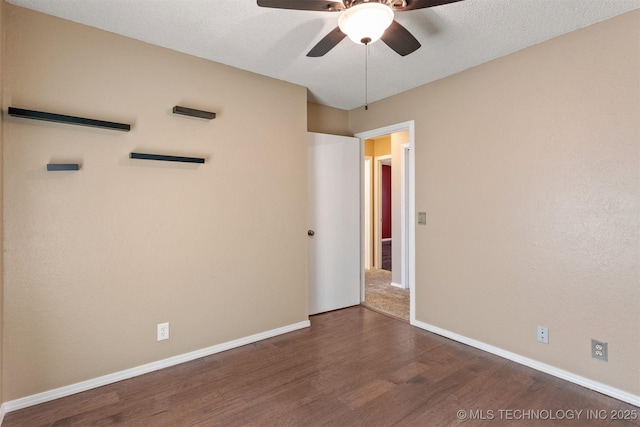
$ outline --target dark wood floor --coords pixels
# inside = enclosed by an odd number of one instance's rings
[[[634,411],[638,415],[638,408],[490,354],[438,336],[358,306],[312,317],[309,328],[89,391],[7,414],[3,426],[131,425],[136,426],[293,425],[375,426],[406,425],[425,426],[562,425],[579,427],[586,425],[639,426],[640,421],[611,421],[611,411]],[[567,411],[583,411],[580,416],[570,420],[522,420],[523,414],[545,416],[547,409],[556,418]],[[607,415],[605,420],[587,420],[588,410],[593,414]]]

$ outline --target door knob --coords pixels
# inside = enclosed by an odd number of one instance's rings
[[[314,230],[308,230],[308,236],[314,236],[315,234]]]

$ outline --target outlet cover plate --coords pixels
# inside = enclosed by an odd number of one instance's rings
[[[549,335],[548,329],[547,327],[539,326],[537,328],[537,338],[538,342],[544,343],[547,344],[549,343],[549,338],[548,333]]]
[[[158,341],[165,340],[169,339],[169,324],[167,321],[166,323],[162,323],[157,325],[157,339]]]
[[[592,358],[593,358],[607,362],[608,360],[608,343],[602,342],[591,338],[591,346]]]

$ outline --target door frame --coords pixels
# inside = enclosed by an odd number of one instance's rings
[[[372,266],[372,222],[371,224],[372,216],[372,166],[373,160],[372,156],[364,156],[364,162],[363,177],[364,181],[362,186],[364,193],[364,216],[363,220],[364,226],[364,268],[369,270]]]
[[[364,153],[364,148],[365,140],[403,131],[408,131],[409,135],[408,170],[405,169],[408,180],[408,186],[404,192],[408,195],[405,205],[407,210],[406,218],[407,218],[406,236],[405,234],[407,255],[405,264],[408,269],[407,276],[410,292],[410,324],[415,325],[416,321],[415,316],[415,120],[408,121],[371,130],[357,133],[353,136],[360,138],[361,144],[361,152]],[[364,191],[361,191],[361,233],[363,233],[364,221]],[[365,291],[364,275],[361,275],[361,298],[364,302]],[[361,271],[364,271],[364,248],[361,249]],[[361,157],[361,167],[364,168],[364,154]],[[361,185],[364,180],[364,173],[361,173]],[[364,239],[361,239],[361,245],[364,246]],[[362,184],[360,188],[365,188]]]
[[[409,243],[407,226],[410,222],[408,217],[409,211],[407,208],[407,203],[410,196],[409,193],[409,171],[411,170],[409,167],[410,144],[403,144],[400,146],[401,150],[401,207],[401,235],[405,238],[402,240],[401,253],[401,260],[403,265],[401,266],[402,276],[401,280],[405,289],[410,289],[408,253],[409,255]]]
[[[381,188],[382,182],[382,165],[387,161],[392,161],[392,154],[387,155],[377,156],[374,159],[374,197],[373,199],[374,207],[373,233],[374,237],[374,267],[378,269],[382,268],[382,216],[382,192]]]

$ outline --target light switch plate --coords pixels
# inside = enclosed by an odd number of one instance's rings
[[[426,225],[426,212],[418,212],[418,224],[425,225]]]

